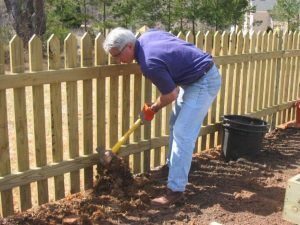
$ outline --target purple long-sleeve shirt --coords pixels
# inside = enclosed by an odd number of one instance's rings
[[[137,41],[135,47],[135,58],[140,66],[145,77],[151,80],[154,85],[159,89],[162,94],[167,94],[174,90],[177,85],[186,85],[194,82],[204,75],[208,65],[212,63],[212,56],[199,49],[194,45],[184,41],[167,32],[158,30],[150,30],[143,34]]]

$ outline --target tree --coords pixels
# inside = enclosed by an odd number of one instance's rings
[[[13,26],[18,36],[20,36],[26,45],[33,34],[38,34],[36,35],[42,36],[45,32],[46,28],[46,24],[44,8],[44,0],[25,0],[21,1],[17,0],[4,0],[8,13],[12,15],[13,19],[14,19]]]
[[[47,3],[49,7],[47,13],[47,19],[51,21],[52,17],[58,20],[57,22],[59,23],[67,28],[79,28],[84,20],[84,16],[81,12],[80,4],[80,0],[48,0]]]
[[[136,4],[137,4],[135,0],[126,0],[118,2],[112,6],[112,13],[114,18],[118,20],[119,24],[120,25],[124,27],[129,27],[134,25],[135,21],[135,16],[133,12],[135,11]]]
[[[249,12],[255,12],[255,6],[251,7],[249,4],[248,0],[231,0],[230,3],[231,3],[229,7],[228,8],[227,13],[229,13],[230,17],[230,23],[235,27],[239,25],[243,22],[245,14]]]
[[[271,16],[276,19],[280,21],[284,21],[287,22],[289,31],[290,30],[294,30],[298,28],[299,30],[300,22],[300,0],[277,0],[277,2],[273,8],[270,12]]]
[[[156,0],[146,0],[142,1],[138,1],[138,3],[135,8],[134,14],[136,18],[136,21],[139,26],[146,25],[150,27],[152,27],[162,22],[162,19],[164,10],[164,1]]]
[[[211,26],[215,27],[216,30],[224,29],[229,27],[229,26],[233,25],[235,26],[240,24],[243,20],[244,16],[246,12],[252,12],[256,9],[255,8],[250,6],[248,0],[226,0],[228,1],[222,0],[204,0],[203,3],[202,7],[203,7],[202,11],[201,20],[205,22]]]
[[[182,29],[183,31],[183,21],[185,17],[185,3],[184,5],[185,0],[162,0],[161,16],[161,24],[165,26],[165,29],[169,31],[173,30],[173,31],[179,26],[181,31]]]
[[[186,17],[192,24],[192,32],[195,38],[195,29],[197,21],[198,19],[199,21],[200,17],[204,10],[202,3],[202,1],[196,0],[191,0],[187,2]]]
[[[48,38],[51,34],[55,34],[61,39],[65,38],[70,29],[77,28],[81,26],[84,21],[84,15],[81,11],[81,0],[47,0],[46,3],[47,27],[47,31],[46,35]]]
[[[99,14],[94,19],[93,17],[94,21],[93,26],[97,28],[99,30],[105,35],[106,34],[106,30],[107,28],[111,28],[115,26],[113,19],[113,17],[112,8],[115,2],[114,0],[90,0],[90,4],[94,5],[93,6],[93,7],[98,8]]]

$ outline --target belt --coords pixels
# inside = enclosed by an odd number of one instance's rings
[[[178,84],[179,86],[182,85],[188,85],[197,81],[203,77],[211,68],[215,65],[213,61],[210,61],[205,67],[202,71],[202,72],[201,76],[199,73],[199,75],[194,81],[187,83],[182,84]]]

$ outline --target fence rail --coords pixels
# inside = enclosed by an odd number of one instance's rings
[[[99,146],[109,149],[128,128],[138,116],[143,102],[152,102],[159,94],[157,89],[143,77],[138,64],[114,64],[113,60],[105,55],[102,48],[103,36],[99,33],[94,41],[87,33],[79,38],[70,33],[66,38],[62,46],[58,38],[52,35],[47,42],[47,53],[43,53],[42,42],[35,34],[28,43],[28,50],[24,50],[23,42],[18,36],[14,36],[7,47],[0,43],[0,206],[1,215],[5,217],[17,211],[23,211],[37,205],[63,198],[69,193],[75,193],[92,187],[98,156],[94,149]],[[195,147],[195,152],[220,145],[221,117],[226,114],[245,114],[261,118],[269,122],[272,128],[279,124],[294,119],[293,103],[300,97],[300,33],[255,33],[251,34],[210,32],[204,33],[199,32],[195,38],[196,46],[212,54],[222,76],[222,87],[205,120]],[[158,112],[152,124],[147,124],[137,130],[126,144],[121,148],[120,155],[126,157],[133,172],[143,172],[164,162],[168,148],[168,122],[171,105]],[[180,32],[178,37],[191,42],[195,39],[189,31],[186,36]]]

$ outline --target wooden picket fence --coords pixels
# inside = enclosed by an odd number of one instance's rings
[[[86,33],[79,39],[73,34],[69,34],[62,45],[57,37],[51,36],[47,43],[47,53],[43,52],[42,41],[34,35],[28,44],[28,50],[24,51],[23,43],[17,35],[10,40],[8,53],[10,65],[5,63],[5,51],[8,47],[0,43],[0,197],[1,215],[5,217],[17,211],[23,211],[34,206],[63,198],[70,193],[75,193],[92,187],[98,158],[95,148],[99,146],[108,149],[115,143],[137,118],[144,102],[151,102],[160,94],[150,81],[144,79],[137,64],[114,64],[112,60],[104,54],[102,47],[103,37],[100,33],[94,40]],[[221,138],[220,132],[222,116],[226,114],[245,114],[267,120],[273,129],[277,125],[294,119],[295,113],[292,105],[300,96],[300,33],[255,33],[251,34],[219,32],[198,33],[195,38],[189,31],[186,35],[179,33],[179,37],[190,42],[196,41],[196,46],[212,54],[222,76],[222,87],[205,120],[194,152],[196,152],[219,145]],[[136,131],[126,145],[122,147],[120,154],[128,160],[133,172],[143,172],[164,162],[168,148],[168,122],[171,106],[168,106],[156,115],[151,124],[146,124]]]

